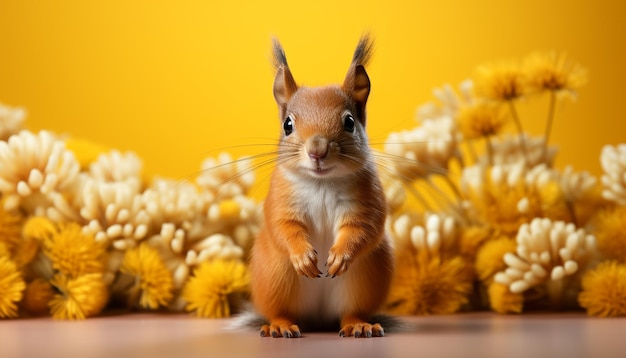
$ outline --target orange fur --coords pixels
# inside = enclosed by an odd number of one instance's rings
[[[323,326],[339,320],[341,327],[340,335],[360,337],[382,336],[385,330],[379,325],[366,322],[377,311],[385,300],[390,284],[393,262],[389,240],[384,230],[387,209],[384,193],[369,148],[365,131],[365,104],[369,91],[369,80],[362,63],[369,55],[370,43],[364,37],[358,47],[343,85],[314,88],[297,87],[280,46],[274,43],[278,67],[274,85],[274,95],[279,107],[283,129],[277,166],[273,172],[269,191],[264,206],[265,221],[253,247],[250,265],[253,301],[258,312],[269,320],[269,325],[261,327],[261,335],[268,336],[299,337],[301,333],[298,325],[310,321]],[[325,273],[318,268],[325,262]]]

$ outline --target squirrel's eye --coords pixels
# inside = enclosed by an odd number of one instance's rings
[[[344,118],[344,130],[351,133],[354,132],[355,125],[355,121],[352,115],[350,114],[346,114]]]
[[[293,116],[289,114],[283,123],[283,129],[286,136],[290,135],[293,131],[294,127],[293,126]]]

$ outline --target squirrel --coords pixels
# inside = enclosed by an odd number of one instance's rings
[[[383,304],[389,291],[393,270],[393,260],[391,243],[385,229],[387,210],[386,200],[366,134],[366,105],[370,90],[370,81],[365,69],[372,52],[372,40],[364,34],[358,44],[343,84],[318,87],[299,86],[294,79],[281,44],[275,38],[273,45],[276,73],[273,85],[273,94],[279,110],[281,130],[276,168],[272,172],[269,190],[264,205],[264,222],[252,248],[250,263],[252,301],[257,312],[269,321],[260,328],[261,337],[301,337],[300,326],[323,327],[339,323],[339,336],[369,337],[383,336],[385,331],[381,324],[368,322]],[[326,272],[322,272],[317,265],[322,262]]]

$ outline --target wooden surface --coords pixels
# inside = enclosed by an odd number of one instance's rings
[[[56,321],[46,318],[11,320],[0,321],[0,357],[151,357],[269,357],[273,358],[288,357],[476,357],[484,358],[495,357],[598,357],[603,358],[626,357],[626,319],[604,319],[590,318],[581,313],[545,314],[527,314],[519,316],[505,316],[488,313],[473,313],[445,316],[406,318],[412,326],[406,333],[388,333],[384,338],[359,339],[338,337],[337,332],[321,333],[306,333],[301,339],[262,338],[254,331],[230,331],[225,329],[231,320],[211,320],[194,318],[186,315],[132,314],[91,318],[85,321]]]

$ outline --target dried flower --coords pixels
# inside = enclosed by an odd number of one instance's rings
[[[26,111],[21,108],[11,107],[4,105],[0,102],[0,141],[5,141],[11,136],[18,133],[22,129],[24,120],[26,115]]]
[[[44,241],[44,254],[51,260],[52,266],[56,271],[70,278],[76,278],[88,273],[103,273],[104,269],[105,250],[102,243],[95,241],[93,235],[81,232],[81,226],[75,223],[68,223],[66,224],[60,224],[58,230],[50,237]]]
[[[528,56],[524,62],[524,68],[526,75],[526,82],[531,91],[551,91],[556,92],[558,96],[565,97],[570,97],[575,96],[576,90],[587,82],[587,71],[582,67],[568,58],[566,54],[555,52],[547,53],[535,53]]]
[[[84,320],[82,319],[99,314],[105,306],[108,300],[108,295],[107,290],[100,273],[89,273],[75,278],[71,278],[62,274],[58,274],[49,282],[58,293],[50,300],[49,305],[53,319]]]
[[[576,287],[576,274],[582,272],[596,260],[597,252],[594,235],[589,235],[582,229],[577,229],[574,225],[559,221],[555,222],[548,219],[535,218],[530,224],[523,224],[520,228],[516,239],[517,243],[516,253],[506,253],[503,258],[509,268],[496,274],[494,278],[495,282],[507,285],[512,293],[522,293],[537,286],[545,285],[546,292],[552,304],[556,308],[568,303],[570,285]]]
[[[43,315],[49,312],[49,304],[52,300],[55,294],[54,290],[48,281],[40,278],[38,278],[27,284],[24,294],[24,297],[20,304],[20,307],[32,315]]]
[[[507,285],[493,282],[488,287],[488,295],[491,309],[496,312],[504,314],[507,313],[521,313],[523,309],[524,298],[522,294],[518,293],[512,293]]]
[[[472,104],[460,109],[456,118],[461,132],[465,139],[474,139],[493,136],[498,134],[506,122],[507,118],[507,112],[503,111],[502,104],[486,101],[476,101]]]
[[[183,299],[187,301],[186,311],[194,312],[198,317],[215,318],[220,318],[229,317],[233,311],[237,310],[242,296],[247,294],[249,289],[249,274],[246,267],[241,261],[235,260],[215,260],[208,262],[204,262],[194,270],[193,276],[189,279],[183,291]]]
[[[120,269],[121,272],[133,278],[129,294],[129,304],[138,306],[147,309],[156,309],[160,306],[167,306],[173,297],[173,288],[172,275],[165,265],[158,252],[146,244],[143,244],[138,247],[126,251]]]
[[[0,256],[0,318],[8,318],[17,317],[17,304],[22,298],[24,290],[26,286],[17,267],[17,265],[6,256]]]
[[[70,151],[66,149],[64,143],[54,137],[51,133],[43,131],[36,135],[28,131],[24,130],[9,138],[8,142],[0,141],[0,160],[3,164],[0,168],[0,191],[3,195],[6,209],[14,209],[21,205],[25,206],[28,212],[34,212],[38,209],[49,206],[51,199],[49,195],[55,192],[62,192],[72,187],[76,182],[79,170],[79,165]]]
[[[620,207],[608,208],[600,211],[592,221],[593,232],[597,242],[598,249],[605,258],[620,261],[618,262],[626,263],[626,206],[618,206]]]
[[[592,316],[607,317],[621,317],[626,316],[626,264],[613,261],[606,261],[601,263],[594,269],[587,271],[582,278],[582,291],[579,296],[578,300],[581,306],[586,309],[588,314]]]
[[[603,197],[608,200],[612,201],[622,206],[626,205],[626,144],[621,144],[615,147],[608,145],[603,147],[600,160],[604,173],[602,177],[602,183],[604,186]]]

